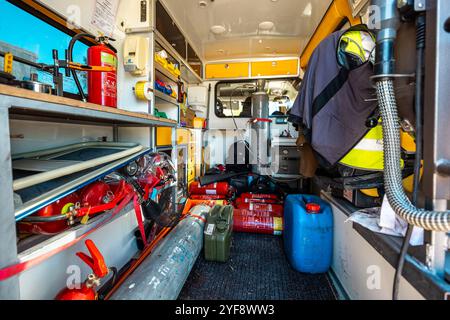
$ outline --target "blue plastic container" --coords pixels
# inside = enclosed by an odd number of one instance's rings
[[[290,195],[286,198],[284,212],[285,223],[284,230],[284,245],[287,256],[292,267],[296,270],[303,273],[324,273],[328,271],[331,265],[333,245],[333,216],[332,209],[329,203],[316,196],[306,195]],[[315,208],[313,204],[317,204],[321,207],[316,206]],[[310,212],[306,209],[308,205]]]

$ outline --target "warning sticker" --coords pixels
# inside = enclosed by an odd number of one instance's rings
[[[274,229],[275,235],[280,234],[283,230],[283,219],[279,217],[274,217],[273,219]],[[277,233],[278,232],[280,233]]]
[[[215,228],[215,224],[208,224],[205,231],[203,232],[207,235],[212,235],[214,232]]]

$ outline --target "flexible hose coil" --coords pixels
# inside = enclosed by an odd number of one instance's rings
[[[450,231],[450,211],[439,212],[420,209],[416,208],[408,198],[404,191],[402,183],[402,177],[400,165],[400,153],[401,147],[399,122],[393,80],[384,78],[376,83],[377,93],[382,121],[384,140],[384,179],[386,195],[390,204],[396,213],[410,224],[416,226],[424,228],[425,230],[446,232]]]

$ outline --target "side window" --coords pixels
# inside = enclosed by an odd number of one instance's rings
[[[59,30],[29,13],[6,1],[0,1],[0,51],[5,52],[10,52],[15,56],[39,63],[49,64],[53,64],[52,49],[58,49],[60,59],[64,59],[64,55],[71,39],[69,35]],[[13,63],[13,74],[18,81],[28,80],[36,76],[38,81],[49,84],[53,84],[52,74],[15,62]],[[79,42],[75,45],[74,52],[74,61],[87,64],[87,54],[88,46]],[[64,77],[64,91],[69,93],[78,94],[78,90],[72,77]],[[87,93],[87,76],[85,72],[80,72],[79,75],[83,90]],[[0,71],[3,67],[3,57],[0,57]]]
[[[232,118],[230,117],[252,118],[252,95],[256,90],[256,81],[250,81],[248,82],[221,82],[216,85],[216,105],[215,112],[218,117],[225,117]]]
[[[257,82],[253,79],[245,82],[219,82],[216,86],[215,112],[218,117],[227,118],[252,118],[252,96],[256,91]],[[268,92],[269,98],[269,115],[274,117],[279,116],[286,116],[288,111],[292,106],[298,93],[292,84],[298,79],[276,79],[272,80],[267,80],[264,91]]]

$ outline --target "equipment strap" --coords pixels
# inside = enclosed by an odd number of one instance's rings
[[[87,237],[97,230],[111,221],[119,212],[123,210],[133,197],[133,193],[129,193],[112,212],[110,217],[86,233],[64,245],[63,245],[35,258],[25,261],[19,263],[5,268],[0,270],[0,281],[3,281],[19,274],[29,269],[30,269],[44,261],[65,250],[71,247]]]
[[[326,87],[318,96],[314,99],[312,109],[312,118],[314,118],[325,106],[339,91],[343,87],[345,83],[348,79],[350,71],[342,67],[338,74]]]
[[[144,224],[142,216],[141,204],[139,203],[137,195],[135,195],[133,199],[133,201],[136,217],[143,242],[144,242],[144,246],[145,248],[148,244],[146,235],[145,230]]]

